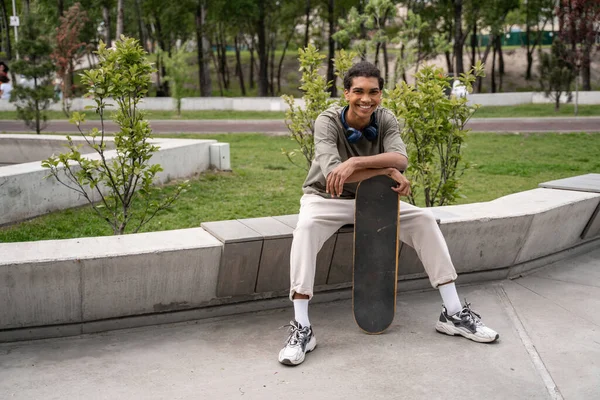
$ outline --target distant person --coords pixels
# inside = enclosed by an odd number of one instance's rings
[[[408,166],[406,147],[400,136],[400,125],[392,112],[380,106],[384,81],[378,68],[368,62],[360,62],[351,67],[343,79],[345,99],[349,102],[345,107],[333,106],[320,114],[314,123],[314,156],[310,170],[304,183],[297,226],[294,231],[290,259],[290,272],[291,284],[289,296],[294,308],[294,318],[289,325],[289,335],[284,346],[279,353],[279,363],[294,366],[303,362],[307,353],[315,349],[317,343],[308,315],[309,302],[313,296],[317,254],[327,239],[343,226],[354,222],[355,195],[358,182],[379,175],[387,175],[397,183],[390,189],[402,196],[410,195],[410,182],[402,173]],[[431,211],[401,201],[400,212],[400,240],[415,249],[434,288],[439,290],[443,305],[435,324],[436,331],[450,335],[460,335],[477,342],[495,342],[499,337],[498,333],[483,324],[480,315],[471,309],[469,303],[461,304],[454,282],[457,277],[445,240]]]
[[[453,83],[451,94],[452,95],[459,98],[464,97],[466,98],[468,93],[466,88],[457,78]]]
[[[7,76],[9,71],[9,67],[2,61],[0,61],[0,75],[4,75]]]
[[[12,91],[12,85],[8,76],[4,74],[0,74],[0,100],[10,100],[10,95]]]

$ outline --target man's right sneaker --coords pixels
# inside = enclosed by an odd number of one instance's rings
[[[291,321],[289,325],[289,335],[286,341],[286,344],[279,353],[279,362],[286,365],[293,366],[301,364],[305,358],[305,354],[313,350],[317,345],[315,336],[312,330],[312,327],[302,327],[297,321]]]
[[[436,331],[450,335],[459,335],[477,342],[491,343],[495,341],[499,338],[499,334],[490,328],[485,326],[481,320],[481,316],[470,308],[470,304],[465,302],[463,309],[455,314],[448,315],[446,308],[444,307],[435,327]]]

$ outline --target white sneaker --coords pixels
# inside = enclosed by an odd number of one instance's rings
[[[293,366],[301,364],[305,358],[305,354],[312,351],[317,345],[315,336],[312,330],[312,327],[302,327],[297,321],[291,321],[289,325],[289,335],[286,341],[286,344],[279,353],[279,362],[286,365]]]
[[[469,303],[466,302],[462,310],[452,315],[448,315],[445,306],[443,309],[435,328],[438,332],[450,335],[459,335],[477,342],[483,342],[488,343],[493,342],[499,339],[499,334],[490,328],[485,326],[481,320],[481,316],[472,310]]]

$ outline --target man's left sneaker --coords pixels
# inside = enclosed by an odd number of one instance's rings
[[[499,334],[490,328],[485,326],[481,320],[481,316],[470,308],[470,304],[466,302],[462,310],[452,315],[448,315],[445,307],[443,307],[441,314],[435,328],[438,332],[450,335],[459,335],[477,342],[481,342],[488,343],[493,342],[499,339]]]

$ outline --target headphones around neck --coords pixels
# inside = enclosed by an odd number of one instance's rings
[[[346,121],[345,114],[350,106],[345,106],[342,110],[340,117],[343,126],[345,130],[346,137],[349,143],[357,143],[364,135],[369,141],[373,141],[377,138],[378,126],[375,117],[375,112],[372,114],[370,123],[361,133],[361,131],[351,127],[349,127]]]

